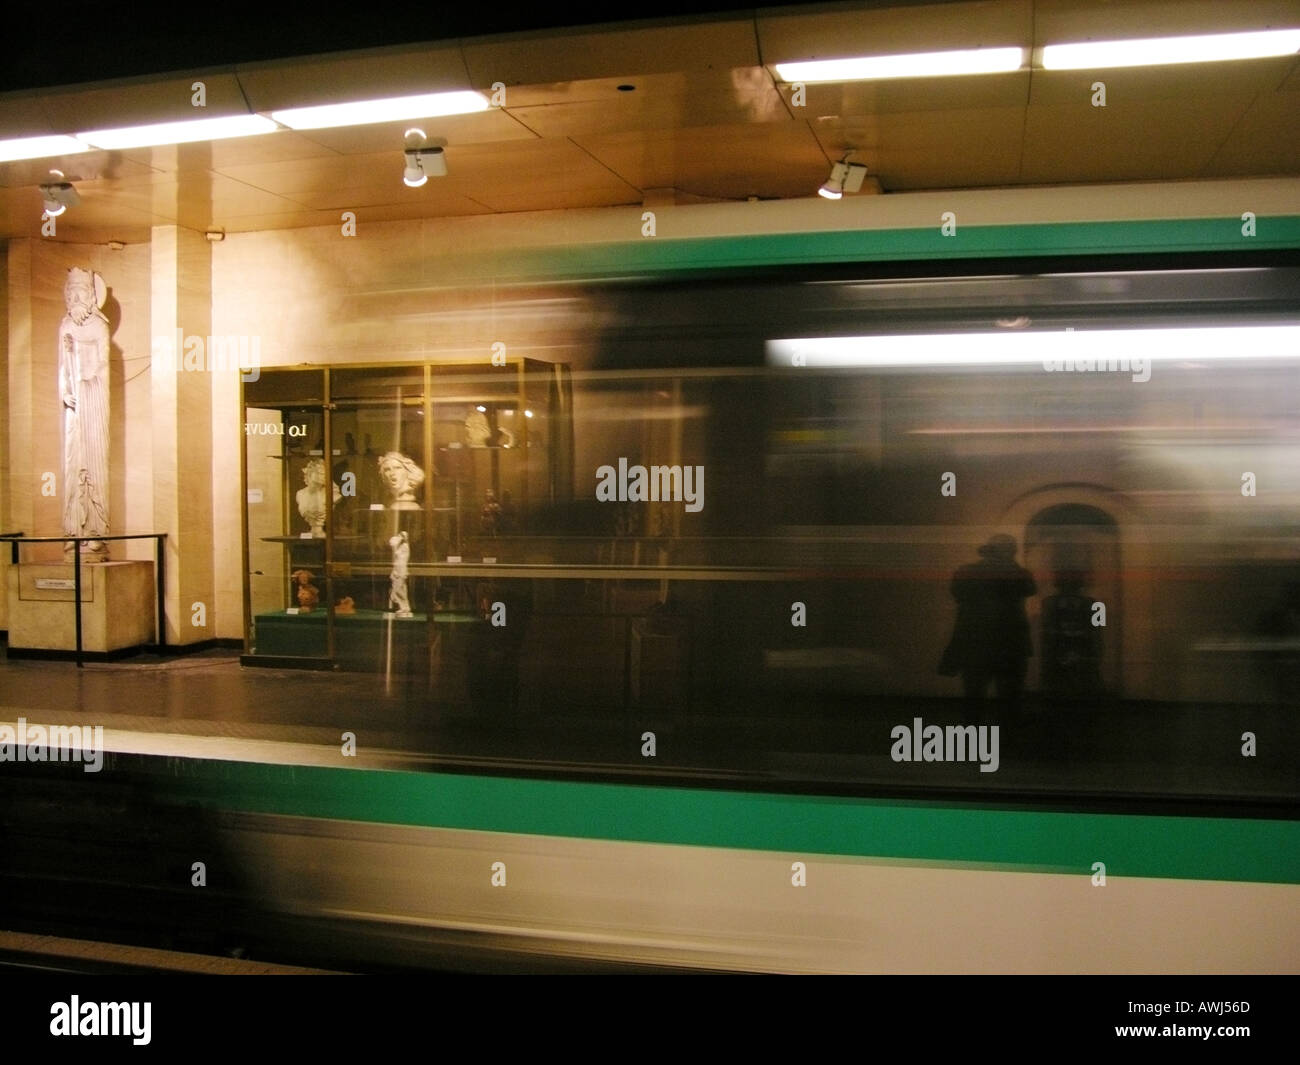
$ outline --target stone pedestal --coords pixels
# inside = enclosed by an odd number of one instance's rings
[[[82,626],[83,650],[90,653],[108,653],[155,643],[155,606],[154,563],[142,561],[116,561],[82,565]],[[7,590],[10,650],[32,650],[75,651],[74,567],[70,564],[34,563],[8,567]]]

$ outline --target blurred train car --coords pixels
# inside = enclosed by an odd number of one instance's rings
[[[502,526],[494,517],[458,544],[457,569],[437,556],[411,562],[413,599],[479,613],[477,628],[399,684],[402,748],[343,758],[325,748],[260,753],[253,745],[166,766],[119,737],[120,763],[176,809],[207,808],[206,833],[237,874],[228,887],[247,939],[283,959],[375,968],[478,963],[782,971],[1295,971],[1299,957],[1300,839],[1296,709],[1300,618],[1300,265],[1293,250],[1250,254],[928,262],[718,271],[693,277],[533,284],[492,298],[547,324],[547,358],[572,376],[565,415],[535,429],[568,440],[567,472]],[[1008,566],[977,594],[1012,603],[977,616],[984,663],[949,662],[969,567],[999,556]],[[499,604],[512,620],[497,632],[488,618]]]

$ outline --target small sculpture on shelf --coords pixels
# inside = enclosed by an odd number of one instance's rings
[[[324,459],[316,458],[308,462],[303,470],[304,487],[297,492],[296,497],[299,513],[309,526],[313,537],[324,537],[325,533],[324,527],[327,513],[325,490],[326,478]],[[342,498],[338,484],[332,484],[333,494],[333,502],[337,504]]]
[[[476,408],[467,415],[464,423],[468,440],[468,445],[475,448],[487,446],[492,436],[492,430],[485,412]]]
[[[491,489],[487,489],[485,493],[485,501],[480,512],[480,529],[483,534],[490,537],[498,536],[500,529],[502,514],[502,506],[497,500],[495,492]]]
[[[380,458],[378,464],[380,476],[393,498],[388,508],[394,510],[420,510],[415,498],[415,491],[424,483],[425,473],[407,456],[395,451],[390,451]]]
[[[393,552],[393,562],[390,578],[391,585],[388,606],[398,618],[409,618],[413,616],[410,606],[407,584],[410,549],[408,534],[404,530],[390,538],[388,542]]]
[[[312,573],[302,568],[293,572],[291,576],[297,585],[296,595],[299,613],[304,614],[311,613],[319,602],[319,590],[311,583]]]
[[[345,596],[339,600],[335,607],[335,615],[356,615],[355,602],[353,598]]]

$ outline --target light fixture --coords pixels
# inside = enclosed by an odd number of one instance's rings
[[[489,109],[489,101],[479,92],[467,90],[277,110],[270,112],[272,118],[291,129],[302,130],[361,125],[415,118],[438,117],[479,112]]]
[[[44,214],[50,217],[56,217],[64,213],[67,207],[80,205],[80,198],[74,186],[69,182],[59,182],[40,186],[43,197]]]
[[[786,83],[841,82],[916,77],[932,77],[1011,72],[1020,69],[1024,61],[1024,49],[1020,47],[1002,47],[809,61],[773,64],[779,78]]]
[[[404,134],[405,142],[404,159],[405,157],[404,182],[408,187],[421,187],[426,183],[429,176],[445,176],[447,172],[445,157],[441,146],[429,144],[427,135],[423,129],[413,127],[407,129]]]
[[[476,411],[483,413],[485,413],[487,410],[486,406],[482,405],[476,405]]]
[[[1049,45],[1043,48],[1042,65],[1047,70],[1093,69],[1220,61],[1289,56],[1300,50],[1300,28],[1178,37],[1099,41]]]
[[[906,334],[771,340],[766,343],[768,365],[828,368],[949,367],[1002,365],[1041,366],[1045,359],[1069,352],[1091,353],[1099,361],[1135,359],[1155,361],[1218,361],[1232,359],[1300,359],[1300,325],[1161,327],[1142,329],[1035,330],[933,334]]]
[[[829,179],[818,189],[818,194],[826,199],[839,200],[845,192],[856,193],[861,189],[867,170],[865,165],[854,163],[847,163],[847,154],[842,160],[834,164]]]
[[[447,172],[444,152],[440,146],[431,148],[407,149],[404,153],[406,163],[404,171],[404,183],[411,187],[419,187],[425,184],[429,176],[445,176]]]
[[[234,115],[76,133],[77,139],[91,147],[109,150],[116,149],[120,150],[258,135],[276,131],[279,127],[266,116],[252,114]]]
[[[90,150],[88,146],[69,135],[44,135],[38,136],[5,140],[0,141],[0,162],[14,161],[80,153]]]

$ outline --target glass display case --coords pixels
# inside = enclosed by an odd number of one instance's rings
[[[416,674],[428,672],[438,660],[448,627],[486,623],[491,597],[481,603],[482,582],[457,578],[448,565],[512,561],[525,549],[532,515],[572,496],[572,433],[567,366],[516,357],[499,366],[439,363],[268,370],[244,386],[245,559],[245,661],[254,663]]]

